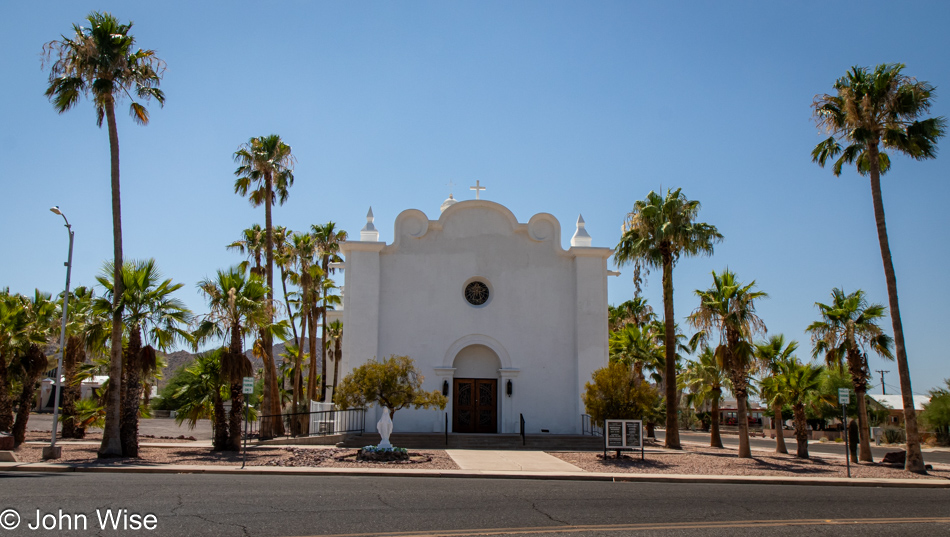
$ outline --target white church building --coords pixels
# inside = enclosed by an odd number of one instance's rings
[[[523,415],[527,433],[580,434],[583,410],[582,393],[593,371],[608,363],[607,287],[609,248],[594,247],[580,217],[569,250],[561,247],[561,227],[555,216],[541,212],[523,223],[505,206],[484,199],[457,201],[450,196],[435,221],[418,209],[406,209],[395,219],[392,244],[381,242],[370,211],[359,241],[346,241],[341,248],[345,258],[345,282],[342,313],[344,335],[341,377],[367,361],[392,355],[409,355],[424,378],[423,389],[440,391],[448,397],[446,410],[402,409],[394,417],[395,432],[443,432],[447,417],[449,433],[518,433]],[[380,409],[372,407],[366,416],[366,430],[374,432]]]

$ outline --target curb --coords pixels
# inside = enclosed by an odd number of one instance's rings
[[[562,473],[554,472],[452,470],[424,470],[317,468],[255,467],[207,466],[173,465],[139,466],[94,466],[41,463],[0,463],[0,472],[61,473],[114,473],[169,474],[246,475],[362,477],[408,477],[474,479],[518,479],[639,483],[714,484],[868,487],[950,489],[950,481],[931,479],[860,479],[760,476],[719,476],[668,474],[628,474],[581,472]]]

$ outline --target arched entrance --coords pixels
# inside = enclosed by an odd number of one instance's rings
[[[474,344],[460,349],[453,362],[454,374],[452,395],[453,423],[452,430],[457,433],[496,433],[498,429],[499,370],[502,366],[501,361],[496,353],[486,345]]]

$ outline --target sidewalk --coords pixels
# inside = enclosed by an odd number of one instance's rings
[[[241,470],[240,466],[155,464],[117,465],[44,463],[0,463],[0,472],[49,473],[85,473],[114,472],[134,474],[149,473],[175,474],[180,473],[230,475],[262,475],[398,477],[518,479],[605,481],[610,482],[744,484],[818,486],[922,488],[933,489],[950,489],[950,481],[917,479],[853,479],[829,477],[745,476],[711,475],[651,474],[588,472],[541,451],[516,451],[449,450],[449,455],[462,469],[456,470],[416,469],[388,467],[358,468],[329,468],[250,466]]]
[[[552,473],[570,473],[577,472],[584,473],[584,470],[541,451],[510,451],[488,450],[468,450],[453,449],[445,451],[456,463],[463,470],[490,471],[514,471]]]

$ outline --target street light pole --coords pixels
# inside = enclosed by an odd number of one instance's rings
[[[60,346],[55,377],[54,407],[51,442],[49,447],[43,449],[43,459],[59,459],[62,451],[56,445],[59,411],[59,404],[62,391],[62,372],[65,347],[65,335],[67,319],[72,258],[74,234],[66,217],[57,206],[53,206],[50,211],[63,217],[69,236],[68,261],[64,264],[67,268],[65,290],[63,301]]]

